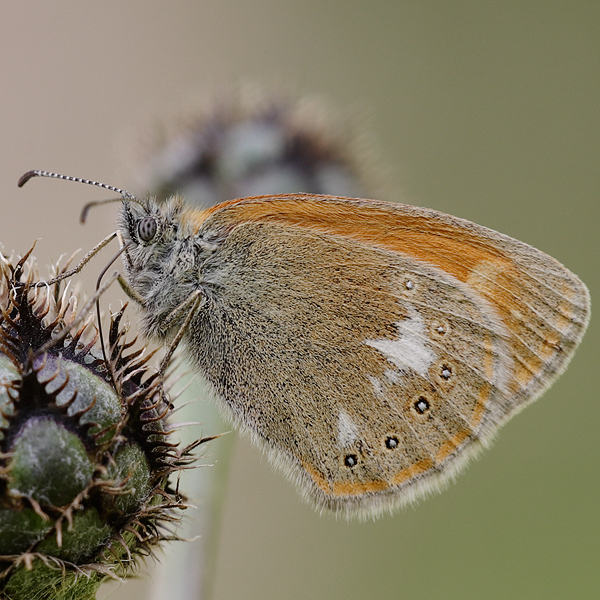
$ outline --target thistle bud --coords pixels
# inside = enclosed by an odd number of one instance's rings
[[[107,577],[120,578],[133,573],[138,557],[150,555],[161,541],[175,537],[169,526],[185,507],[184,498],[172,487],[170,476],[192,463],[191,451],[200,441],[180,451],[170,439],[170,428],[165,421],[173,406],[164,389],[163,375],[148,367],[149,356],[126,340],[126,330],[121,324],[124,308],[111,317],[106,359],[96,345],[97,334],[91,335],[91,315],[76,315],[77,298],[67,290],[61,292],[59,283],[36,287],[36,267],[26,256],[16,263],[3,257],[0,269],[0,596],[12,600],[38,598],[94,598],[96,589]]]

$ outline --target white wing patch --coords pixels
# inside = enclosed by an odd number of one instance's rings
[[[340,411],[338,419],[338,433],[337,440],[340,447],[346,447],[350,446],[358,439],[359,431],[358,426],[352,420],[348,414],[343,411]]]
[[[383,392],[382,383],[380,380],[375,377],[369,375],[367,376],[373,388],[373,393],[374,391],[375,396],[381,396]]]
[[[427,377],[428,369],[436,360],[436,356],[432,349],[425,343],[428,339],[425,323],[417,311],[411,310],[407,319],[394,324],[398,331],[398,338],[394,340],[385,338],[374,340],[367,339],[364,343],[374,348],[380,352],[402,372],[409,368],[415,371],[423,377]]]
[[[386,369],[383,374],[386,380],[390,383],[398,383],[401,379],[402,372],[400,371],[395,370],[391,369]]]

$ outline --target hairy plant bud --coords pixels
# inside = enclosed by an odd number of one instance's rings
[[[76,315],[77,296],[60,289],[60,284],[36,286],[36,270],[27,255],[15,264],[5,257],[0,264],[0,597],[15,600],[36,598],[61,599],[94,599],[96,589],[107,577],[120,578],[133,572],[138,557],[150,555],[161,541],[176,538],[170,527],[185,507],[184,499],[173,487],[169,478],[194,461],[190,453],[203,439],[181,450],[172,440],[166,420],[171,410],[162,375],[148,366],[150,356],[125,340],[126,330],[121,325],[123,309],[111,317],[106,361],[90,332],[93,315]]]

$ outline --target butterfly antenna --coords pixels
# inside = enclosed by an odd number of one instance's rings
[[[64,175],[52,172],[41,170],[31,170],[22,175],[18,182],[18,187],[22,187],[27,182],[34,177],[46,177],[77,182],[102,188],[120,194],[123,198],[88,202],[83,208],[80,217],[81,223],[85,222],[85,219],[90,208],[96,205],[123,200],[130,201],[143,205],[142,202],[133,195],[125,190],[103,183],[87,179]]]
[[[91,180],[69,176],[41,170],[31,170],[21,176],[18,182],[18,187],[22,187],[27,182],[34,177],[46,177],[72,181],[103,188],[120,194],[124,199],[138,201],[131,193],[116,187],[99,182]]]

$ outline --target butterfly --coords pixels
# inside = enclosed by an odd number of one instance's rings
[[[511,417],[540,396],[566,367],[583,335],[589,319],[590,301],[586,286],[559,262],[531,246],[479,225],[426,208],[370,200],[303,194],[251,197],[225,202],[205,210],[191,208],[176,196],[167,201],[140,200],[119,189],[89,181],[36,171],[21,180],[40,174],[100,185],[124,195],[117,223],[123,249],[123,287],[139,306],[141,332],[164,345],[180,338],[195,372],[204,378],[236,426],[253,440],[299,486],[301,493],[319,509],[330,509],[349,518],[375,516],[417,499],[450,481]]]

